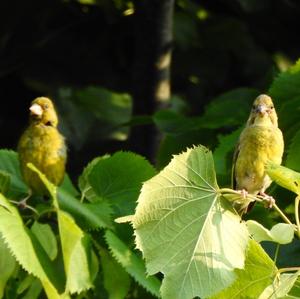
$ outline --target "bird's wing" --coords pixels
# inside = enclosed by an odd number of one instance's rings
[[[231,187],[232,189],[236,189],[237,188],[236,184],[235,171],[235,167],[236,163],[240,150],[240,142],[238,142],[235,147],[234,153],[233,156],[232,163],[231,180]]]

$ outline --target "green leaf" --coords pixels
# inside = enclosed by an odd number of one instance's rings
[[[7,195],[8,192],[10,188],[10,176],[7,172],[0,170],[0,192],[5,195]]]
[[[101,256],[101,260],[103,269],[104,282],[104,286],[107,291],[109,295],[108,299],[121,299],[125,298],[130,288],[130,277],[121,265],[103,248],[99,252]]]
[[[42,290],[42,286],[39,280],[35,279],[34,279],[30,285],[28,290],[25,295],[25,296],[22,297],[22,299],[35,299],[39,298],[40,294]]]
[[[206,107],[204,115],[200,118],[199,124],[201,127],[208,128],[221,128],[225,126],[239,126],[245,123],[248,117],[250,110],[251,105],[255,98],[259,95],[258,91],[254,89],[244,88],[238,88],[225,93],[212,100]]]
[[[122,266],[135,280],[137,282],[153,295],[160,298],[159,291],[160,285],[160,281],[155,277],[147,276],[145,267],[143,261],[139,258],[111,231],[107,230],[105,234],[105,238],[112,255]]]
[[[246,248],[249,236],[245,225],[232,209],[227,200],[220,196],[220,192],[216,181],[212,155],[204,146],[198,146],[174,157],[168,166],[153,178],[144,183],[138,202],[133,222],[136,238],[137,247],[142,251],[146,261],[147,270],[150,275],[161,271],[165,276],[161,289],[163,298],[173,298],[188,299],[198,296],[205,298],[218,292],[233,283],[236,276],[234,272],[234,268],[243,268]]]
[[[31,230],[38,240],[51,260],[53,260],[56,258],[58,250],[57,247],[57,243],[56,238],[49,224],[41,224],[36,221],[35,221],[31,228]]]
[[[54,205],[56,209],[58,220],[59,234],[61,242],[64,263],[64,267],[67,279],[66,284],[66,293],[79,293],[92,287],[91,277],[90,273],[89,264],[90,244],[87,238],[69,214],[61,210],[60,210],[57,198],[57,189],[33,164],[29,163],[27,166],[37,173],[47,188],[54,202]]]
[[[111,156],[109,155],[103,155],[105,156],[95,158],[90,162],[88,164],[84,169],[82,173],[79,178],[78,183],[79,189],[81,190],[82,194],[81,198],[86,198],[90,201],[95,201],[97,196],[96,195],[93,191],[91,186],[90,186],[88,177],[89,177],[91,171],[95,165],[97,165],[100,160],[109,158]]]
[[[112,221],[111,216],[113,211],[108,203],[104,201],[100,201],[93,203],[82,203],[76,198],[71,194],[67,192],[63,189],[59,187],[57,190],[58,192],[58,200],[60,208],[69,213],[75,218],[77,223],[84,229],[94,229],[112,227]]]
[[[285,162],[286,167],[292,168],[297,171],[300,171],[300,154],[299,156],[300,148],[300,129],[294,136],[288,148],[287,153],[286,164]]]
[[[0,235],[0,298],[3,298],[5,287],[8,280],[11,276],[16,266],[15,258],[12,255],[4,241]]]
[[[232,155],[231,158],[230,163],[228,163],[228,156],[231,152],[233,154],[234,149],[237,142],[240,134],[242,130],[242,128],[240,128],[227,135],[219,135],[218,138],[219,143],[217,147],[215,149],[213,153],[214,161],[217,175],[225,175],[230,176],[231,167],[227,167],[232,165]]]
[[[76,91],[73,99],[75,103],[81,107],[81,110],[90,112],[99,120],[103,123],[102,127],[97,126],[97,136],[106,134],[110,132],[111,137],[120,140],[126,139],[128,131],[128,127],[119,127],[121,125],[128,122],[131,117],[132,103],[132,99],[130,95],[126,93],[118,93],[101,87],[89,86],[89,87],[82,89]],[[103,130],[103,134],[99,133],[99,131]]]
[[[294,295],[289,296],[288,294],[289,294],[297,280],[300,274],[300,271],[297,272],[292,274],[283,273],[285,274],[277,275],[276,277],[271,285],[269,285],[259,297],[258,299],[273,299],[296,298],[300,295],[298,290],[298,296],[294,297]],[[294,291],[295,293],[295,288]]]
[[[10,176],[10,191],[9,195],[12,196],[17,196],[21,194],[25,194],[28,193],[28,188],[24,182],[23,181],[22,176],[20,170],[20,166],[17,153],[11,150],[0,150],[0,170],[1,170]]]
[[[300,173],[299,173],[288,168],[283,166],[281,166],[271,162],[268,162],[266,166],[266,171],[270,178],[274,181],[279,185],[299,195],[300,195]]]
[[[235,271],[237,276],[235,282],[228,288],[219,293],[212,297],[209,297],[209,299],[243,299],[258,298],[265,288],[270,284],[271,284],[275,276],[277,269],[274,263],[258,243],[257,244],[254,240],[250,240],[248,245],[247,252],[244,269],[236,269]]]
[[[198,128],[198,124],[199,118],[195,117],[186,117],[175,112],[176,111],[166,110],[161,110],[157,112],[156,112],[154,116],[153,117],[154,122],[156,125],[162,132],[170,134],[178,134],[183,133],[187,131],[193,130]]]
[[[93,167],[89,174],[88,180],[96,195],[108,201],[115,209],[116,216],[123,216],[133,213],[140,190],[143,182],[153,176],[156,172],[152,165],[143,157],[133,153],[127,152],[118,152],[108,158],[99,160],[97,164]]]
[[[273,226],[271,230],[266,229],[266,228],[259,223],[253,220],[247,220],[246,224],[248,228],[249,232],[252,236],[257,242],[266,241],[271,241],[276,242],[280,244],[287,244],[292,242],[294,235],[294,229],[293,225],[288,224],[284,223],[279,223]]]
[[[269,93],[271,97],[275,100],[277,106],[281,107],[280,106],[282,105],[287,101],[291,100],[296,97],[300,97],[300,71],[299,67],[300,65],[300,61],[298,60],[296,64],[289,69],[288,71],[280,73],[276,79],[273,82],[269,90]]]
[[[8,247],[17,260],[27,272],[39,278],[49,298],[61,298],[53,283],[53,269],[50,262],[40,249],[37,246],[32,238],[29,230],[24,225],[21,217],[15,207],[10,204],[2,194],[0,194],[0,231]]]

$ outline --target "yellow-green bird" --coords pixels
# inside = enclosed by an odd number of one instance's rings
[[[59,132],[57,128],[58,120],[54,105],[50,99],[45,97],[39,97],[32,101],[30,108],[29,125],[21,137],[18,144],[18,149],[21,172],[25,181],[30,188],[30,193],[38,195],[48,195],[48,192],[37,174],[27,167],[27,163],[33,163],[53,184],[58,185],[62,182],[65,172],[65,168],[67,153],[64,137]]]
[[[255,99],[251,112],[245,127],[240,135],[234,156],[233,169],[233,185],[234,189],[249,193],[255,195],[259,194],[263,196],[268,197],[265,192],[272,182],[270,178],[266,173],[265,168],[266,161],[271,161],[278,164],[281,164],[284,147],[284,142],[282,133],[278,126],[277,115],[272,100],[268,95],[262,94]],[[240,205],[240,212],[247,212],[249,203],[246,201]]]

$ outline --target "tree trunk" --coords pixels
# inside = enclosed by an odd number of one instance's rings
[[[136,28],[136,42],[132,83],[133,83],[132,91],[134,103],[133,110],[133,115],[151,115],[158,109],[167,105],[170,95],[170,68],[172,44],[172,27],[174,0],[136,0],[136,18],[135,22]],[[132,127],[130,140],[132,150],[141,154],[153,161],[157,144],[157,132],[154,125],[149,125],[145,126]]]

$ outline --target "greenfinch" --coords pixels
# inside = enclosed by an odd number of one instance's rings
[[[60,184],[64,178],[67,153],[64,137],[59,132],[57,128],[58,120],[54,105],[50,99],[45,97],[39,97],[32,101],[30,108],[29,125],[20,138],[18,145],[18,149],[21,172],[25,181],[30,189],[30,193],[38,195],[49,195],[44,185],[36,173],[27,167],[27,163],[33,163],[41,172],[45,174],[49,181],[56,185]]]
[[[233,188],[237,190],[241,190],[244,194],[247,193],[255,195],[259,194],[274,201],[275,200],[264,192],[270,185],[272,181],[265,171],[265,166],[268,161],[281,164],[284,147],[284,142],[282,133],[278,126],[277,115],[272,100],[268,95],[262,94],[255,99],[251,112],[245,127],[241,133],[234,156],[233,169]],[[251,207],[250,202],[244,201],[238,209],[243,213],[247,212]]]

